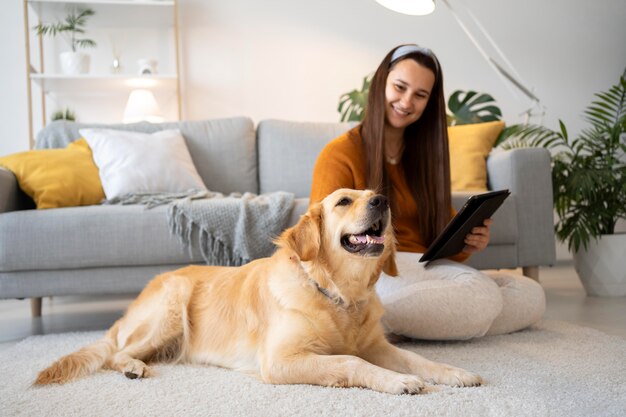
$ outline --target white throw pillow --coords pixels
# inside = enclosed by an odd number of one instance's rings
[[[192,189],[207,190],[194,165],[184,139],[179,130],[164,130],[150,134],[108,129],[79,129],[80,134],[85,138],[91,149],[95,163],[98,168],[101,181],[107,200],[131,193],[183,192]]]

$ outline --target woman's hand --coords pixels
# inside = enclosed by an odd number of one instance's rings
[[[465,242],[466,246],[464,247],[463,252],[470,254],[474,254],[483,250],[487,247],[490,239],[490,230],[489,228],[492,223],[492,219],[484,219],[484,227],[474,227],[469,234],[467,234],[465,238]]]

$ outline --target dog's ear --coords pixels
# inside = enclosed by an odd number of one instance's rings
[[[391,245],[391,247],[385,260],[383,266],[383,272],[390,276],[398,276],[398,272],[397,265],[395,260],[396,250],[395,243]]]
[[[320,203],[316,203],[310,207],[307,213],[302,216],[296,225],[288,229],[280,236],[276,242],[279,246],[293,250],[302,261],[308,261],[314,259],[318,254],[321,244],[322,210]]]

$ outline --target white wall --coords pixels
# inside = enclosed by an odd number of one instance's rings
[[[179,0],[182,53],[182,89],[184,119],[198,119],[247,115],[257,121],[267,118],[313,121],[338,121],[338,96],[361,85],[362,77],[375,69],[386,52],[397,44],[415,42],[433,48],[443,65],[447,95],[457,89],[471,89],[492,94],[497,99],[508,123],[521,122],[519,115],[530,103],[521,96],[515,97],[479,54],[440,1],[434,14],[423,17],[401,16],[381,7],[373,0],[320,0],[312,2],[285,0]],[[579,115],[596,93],[615,83],[626,65],[626,2],[622,0],[525,0],[448,0],[457,7],[467,4],[508,57],[527,85],[532,88],[547,108],[545,124],[556,129],[558,118],[563,119],[573,135],[585,125]],[[0,67],[0,155],[28,149],[22,0],[7,0],[0,7],[0,43],[4,62]],[[108,119],[122,111],[118,108],[102,108],[103,117]],[[109,48],[102,48],[93,53],[110,54]]]
[[[0,156],[28,149],[28,133],[27,98],[26,89],[27,85],[25,55],[23,15],[23,5],[22,0],[3,1],[0,10],[0,51],[4,57],[3,62],[0,66]]]
[[[457,89],[472,89],[493,94],[500,104],[508,121],[516,122],[529,103],[526,99],[516,99],[481,57],[441,2],[433,14],[424,18],[399,15],[381,7],[373,0],[299,2],[278,0],[221,2],[196,0],[183,2],[181,13],[185,28],[184,75],[188,87],[185,94],[187,116],[192,118],[213,117],[246,114],[257,120],[268,117],[302,120],[337,120],[336,105],[340,94],[360,85],[361,77],[373,70],[391,47],[404,42],[417,42],[431,47],[439,56],[444,68],[448,94]],[[579,0],[527,1],[475,0],[469,3],[474,13],[492,35],[529,86],[534,88],[548,110],[546,123],[556,128],[556,120],[561,117],[575,133],[583,124],[579,116],[595,92],[614,84],[626,64],[626,3],[622,0],[588,2]],[[450,0],[452,4],[459,4],[460,0]]]
[[[248,115],[256,121],[266,118],[318,121],[336,121],[338,96],[360,85],[362,77],[375,69],[386,52],[398,43],[415,42],[431,47],[438,54],[444,69],[447,95],[457,89],[472,89],[493,94],[509,123],[518,122],[530,102],[521,95],[514,96],[478,53],[441,1],[433,14],[423,17],[400,15],[383,8],[373,0],[320,0],[313,2],[270,0],[259,2],[248,0],[179,0],[182,52],[182,87],[184,117],[190,119]],[[556,120],[562,118],[573,134],[585,126],[580,115],[595,93],[612,85],[626,65],[626,3],[622,0],[600,0],[593,2],[580,0],[524,1],[500,0],[449,0],[459,10],[466,3],[509,58],[527,85],[533,89],[547,108],[545,124],[556,129]],[[5,62],[0,68],[1,126],[0,155],[28,148],[22,0],[3,1],[0,17],[0,39]],[[120,108],[102,108],[102,117],[108,120],[120,114]],[[103,45],[94,54],[110,55],[109,49]]]

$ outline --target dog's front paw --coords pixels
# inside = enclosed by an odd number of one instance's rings
[[[467,371],[463,369],[447,365],[442,365],[442,368],[432,377],[432,381],[438,384],[443,384],[452,386],[463,387],[479,386],[483,384],[482,378],[478,375],[472,372]]]
[[[389,393],[396,394],[418,394],[422,392],[425,387],[425,383],[419,376],[405,374],[401,374],[389,381],[388,387],[385,391]]]
[[[151,376],[151,371],[149,367],[143,362],[137,359],[133,359],[127,363],[123,370],[123,374],[130,379],[145,378]]]

